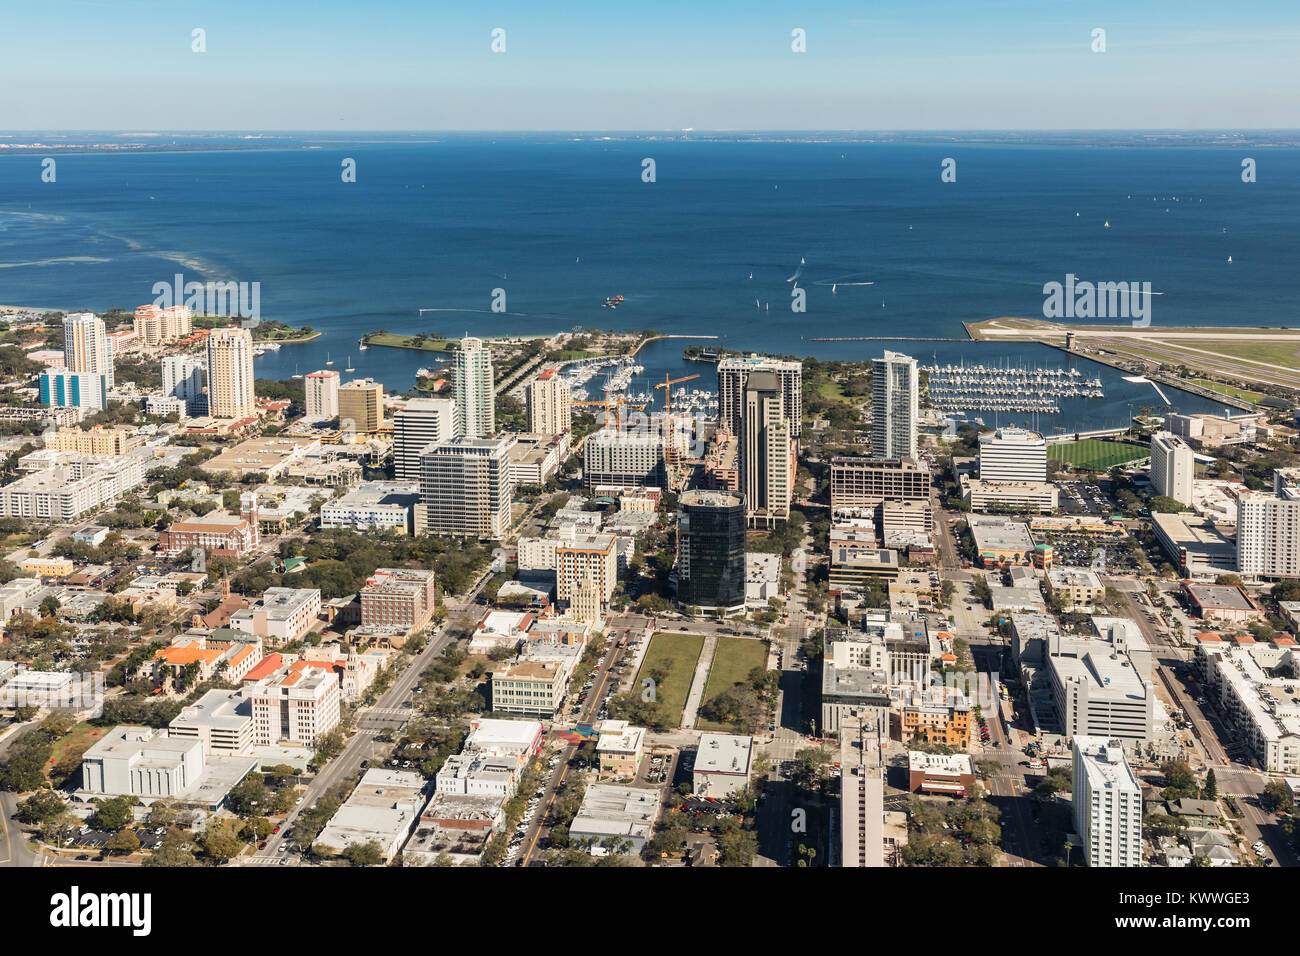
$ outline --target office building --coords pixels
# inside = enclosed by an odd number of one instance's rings
[[[393,419],[393,453],[395,477],[400,480],[420,480],[420,456],[428,446],[454,437],[456,425],[456,403],[448,398],[413,398],[395,412]]]
[[[974,513],[996,512],[1031,512],[1050,514],[1057,509],[1059,500],[1057,485],[1043,481],[990,481],[972,478],[967,472],[959,476],[959,487],[963,499]]]
[[[360,531],[392,531],[402,534],[411,533],[414,510],[420,501],[419,482],[414,481],[363,482],[354,490],[321,506],[320,525],[321,529],[350,528]]]
[[[315,844],[339,853],[354,845],[378,844],[381,864],[386,865],[399,853],[418,823],[428,797],[427,781],[417,772],[372,767],[367,769],[347,800],[334,814],[316,839]]]
[[[93,411],[107,408],[108,382],[104,375],[82,372],[74,372],[61,368],[54,368],[41,373],[38,380],[39,401],[42,405],[58,408],[77,408]]]
[[[185,706],[179,715],[168,724],[168,735],[175,739],[198,739],[205,755],[237,756],[248,753],[253,748],[254,734],[251,700],[241,691],[209,690],[194,704]]]
[[[647,732],[646,728],[631,726],[626,720],[606,720],[600,726],[600,734],[595,748],[599,762],[598,777],[635,778],[643,749]]]
[[[1046,442],[1041,434],[1016,427],[1007,426],[979,437],[979,477],[981,481],[1042,482],[1046,481]]]
[[[231,616],[229,625],[232,629],[257,636],[275,644],[287,643],[306,636],[314,627],[321,611],[321,593],[319,589],[304,588],[268,587],[258,602],[252,606],[238,610]]]
[[[788,518],[793,495],[796,464],[795,445],[790,422],[785,418],[783,393],[775,371],[750,371],[746,381],[740,437],[740,470],[747,524],[754,527],[772,527]]]
[[[919,414],[919,384],[917,364],[914,358],[887,350],[882,357],[872,361],[872,452],[874,457],[883,459],[916,458]]]
[[[332,370],[319,370],[307,374],[304,378],[306,417],[313,419],[333,419],[339,417],[338,395],[340,387],[340,374]]]
[[[467,336],[461,340],[459,349],[454,352],[456,437],[482,438],[495,434],[495,383],[490,349],[481,339]]]
[[[666,482],[665,438],[652,429],[623,430],[607,427],[590,435],[583,444],[584,464],[583,486],[589,489],[601,485],[612,485],[621,487],[664,486]]]
[[[908,751],[908,772],[910,792],[942,795],[952,797],[964,797],[976,783],[974,759],[970,754],[960,753],[946,755],[913,751]]]
[[[1212,519],[1189,515],[1157,512],[1151,515],[1151,526],[1162,548],[1183,577],[1205,579],[1228,573],[1236,573],[1238,567],[1237,544],[1225,531],[1217,526]]]
[[[400,629],[408,632],[423,626],[432,614],[436,604],[436,583],[434,570],[402,568],[379,568],[369,577],[360,593],[362,628]]]
[[[1073,800],[1075,830],[1082,840],[1084,858],[1088,867],[1142,867],[1142,804],[1141,789],[1127,762],[1122,748],[1117,741],[1090,735],[1076,735],[1073,740]]]
[[[734,492],[692,490],[682,493],[678,502],[677,546],[678,602],[684,606],[713,610],[740,611],[745,605],[746,577],[746,518],[743,498]]]
[[[185,402],[187,415],[196,417],[207,413],[207,401],[204,389],[205,363],[197,357],[190,355],[164,356],[161,363],[162,375],[162,389],[164,396],[177,398]]]
[[[692,771],[693,783],[693,793],[697,796],[713,798],[727,797],[743,789],[748,785],[752,763],[754,741],[751,736],[717,733],[702,733],[699,739],[696,756]]]
[[[64,317],[64,364],[70,372],[103,376],[107,389],[115,385],[111,345],[107,337],[104,322],[91,312],[69,313]]]
[[[572,398],[569,385],[556,369],[545,369],[526,386],[528,432],[540,435],[555,435],[569,430],[571,426]]]
[[[498,539],[507,535],[511,522],[511,503],[514,487],[509,457],[514,437],[476,438],[460,436],[425,448],[421,456],[420,494],[421,500],[417,526],[422,530],[437,534],[450,534]]]
[[[882,636],[853,635],[828,643],[823,659],[821,694],[821,729],[824,734],[839,734],[846,719],[854,716],[879,729],[888,737],[891,699],[889,688],[891,663],[888,647]]]
[[[1135,622],[1126,619],[1097,617],[1092,621],[1099,634],[1094,637],[1054,632],[1048,637],[1047,660],[1055,709],[1063,736],[1081,734],[1120,739],[1132,747],[1150,741],[1155,732],[1155,694],[1152,682],[1152,657],[1150,649]]]
[[[1300,499],[1288,499],[1259,492],[1243,492],[1238,499],[1237,548],[1238,573],[1254,578],[1300,577]]]
[[[845,509],[862,508],[874,508],[886,501],[907,502],[929,501],[931,493],[931,475],[929,469],[912,458],[888,460],[838,455],[830,460],[830,505],[832,513]]]
[[[1105,587],[1097,573],[1089,569],[1070,567],[1055,567],[1047,570],[1046,577],[1048,594],[1066,608],[1093,606],[1103,601],[1105,594]]]
[[[746,357],[734,356],[722,358],[717,367],[719,412],[719,426],[731,435],[740,436],[744,411],[744,394],[750,374],[757,371],[770,372],[776,377],[782,397],[783,418],[790,424],[791,434],[797,440],[801,435],[803,411],[803,392],[802,365],[799,361],[785,360],[762,356],[751,355]]]
[[[207,340],[208,413],[212,418],[239,419],[254,417],[256,413],[253,362],[253,345],[251,332],[243,328],[219,328],[211,331]]]
[[[346,435],[375,435],[384,423],[384,397],[382,384],[369,379],[357,379],[340,386],[337,393],[338,413],[340,428]]]
[[[1150,476],[1152,484],[1158,494],[1167,496],[1185,505],[1191,505],[1194,474],[1194,451],[1182,438],[1161,430],[1153,435],[1150,442],[1151,456]]]

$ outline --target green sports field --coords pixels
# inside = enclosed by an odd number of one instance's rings
[[[1118,464],[1122,464],[1139,459],[1149,457],[1149,449],[1144,446],[1101,439],[1088,438],[1079,441],[1050,445],[1047,457],[1067,462],[1076,467],[1090,467],[1104,470]]]

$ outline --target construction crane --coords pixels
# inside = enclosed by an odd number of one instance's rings
[[[622,395],[607,395],[604,400],[580,401],[571,401],[572,406],[599,406],[605,408],[605,427],[609,426],[612,416],[617,430],[621,432],[623,424],[623,412],[624,408],[636,411],[644,411],[647,406],[643,404],[639,405],[632,404]]]
[[[665,460],[671,474],[676,464],[676,454],[674,437],[672,433],[671,398],[671,386],[700,377],[698,373],[675,379],[669,378],[669,373],[665,373],[665,382],[661,384],[655,384],[655,389],[663,388],[665,392],[664,398],[665,410],[664,418],[666,435],[665,452]],[[670,484],[672,479],[670,473]]]

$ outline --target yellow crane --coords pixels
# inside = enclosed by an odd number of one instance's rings
[[[676,463],[675,444],[672,433],[671,400],[671,386],[694,379],[699,378],[699,374],[694,374],[675,379],[669,378],[669,373],[665,373],[665,383],[654,385],[656,389],[662,388],[666,391],[664,396],[665,412],[665,417],[664,421],[666,434],[665,457],[670,473]]]
[[[623,423],[623,412],[624,408],[636,411],[644,411],[647,406],[630,404],[623,395],[607,396],[604,400],[580,401],[574,401],[570,404],[577,406],[599,406],[605,408],[605,427],[609,426],[612,416],[617,430],[621,431]]]

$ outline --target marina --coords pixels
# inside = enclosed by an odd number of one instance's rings
[[[1101,378],[1088,378],[1076,368],[1058,368],[972,365],[947,363],[942,365],[936,363],[919,368],[928,376],[927,391],[931,405],[945,412],[983,411],[1032,413],[1054,415],[1061,414],[1060,399],[1101,399],[1106,396]]]

